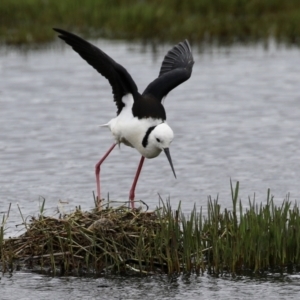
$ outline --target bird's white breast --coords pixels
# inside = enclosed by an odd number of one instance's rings
[[[161,151],[161,149],[154,147],[145,147],[142,145],[142,141],[149,127],[159,125],[162,121],[162,120],[150,118],[143,119],[139,119],[133,116],[132,111],[132,107],[134,102],[132,94],[127,94],[129,95],[124,96],[122,100],[125,105],[120,113],[117,117],[110,120],[107,125],[111,131],[117,143],[122,143],[126,145],[134,148],[138,150],[140,154],[147,158],[153,158],[159,155]]]

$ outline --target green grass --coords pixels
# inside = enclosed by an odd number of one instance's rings
[[[217,199],[208,198],[206,214],[194,207],[189,215],[182,214],[181,203],[174,211],[169,202],[160,201],[160,206],[153,212],[129,209],[125,206],[114,208],[106,208],[101,211],[84,212],[78,207],[74,213],[57,218],[45,216],[43,200],[39,216],[29,221],[21,214],[26,232],[19,237],[4,239],[4,229],[8,215],[3,218],[0,234],[0,269],[4,272],[14,269],[18,266],[43,270],[49,268],[53,274],[125,273],[154,274],[160,273],[175,274],[207,273],[216,275],[229,274],[260,274],[266,272],[299,272],[300,260],[300,213],[298,203],[285,199],[280,206],[275,204],[269,189],[265,202],[258,204],[255,199],[249,199],[245,207],[239,197],[239,181],[234,188],[231,182],[232,209],[222,209]]]
[[[115,1],[105,0],[87,0],[83,2],[76,0],[0,0],[0,42],[7,44],[16,44],[48,42],[55,38],[55,33],[50,29],[55,26],[80,33],[87,37],[101,37],[123,39],[137,39],[147,41],[176,41],[186,38],[197,43],[206,42],[231,43],[237,41],[247,42],[263,40],[264,41],[272,37],[279,42],[300,44],[300,0],[200,0],[181,1],[177,0],[119,0]]]

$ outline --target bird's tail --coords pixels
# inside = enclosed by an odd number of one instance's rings
[[[97,125],[100,127],[109,127],[109,123],[105,123],[107,124]]]

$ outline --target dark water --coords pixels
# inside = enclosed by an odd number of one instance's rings
[[[146,162],[136,190],[136,198],[145,200],[153,209],[158,203],[158,192],[164,200],[170,196],[171,202],[175,207],[181,199],[183,210],[188,213],[194,204],[206,206],[207,195],[218,196],[223,207],[231,207],[229,179],[239,180],[241,184],[240,195],[246,205],[247,197],[256,193],[256,201],[264,201],[269,187],[279,205],[289,191],[291,200],[300,198],[299,176],[300,172],[300,51],[296,48],[277,47],[271,44],[267,51],[261,46],[236,46],[225,48],[194,49],[195,64],[192,78],[169,94],[165,102],[169,125],[173,128],[176,136],[170,148],[177,176],[176,181],[164,155]],[[93,206],[92,192],[95,188],[94,165],[113,142],[109,130],[97,127],[115,116],[116,108],[112,100],[111,89],[106,80],[97,73],[69,48],[54,46],[50,49],[21,52],[10,49],[0,49],[0,212],[4,213],[12,202],[12,208],[6,231],[6,236],[20,234],[15,226],[21,222],[17,207],[18,203],[24,215],[37,214],[39,206],[39,196],[46,197],[46,214],[54,214],[57,207],[62,211],[68,212],[80,204],[85,210]],[[91,299],[100,297],[104,299],[168,299],[197,298],[216,299],[222,298],[249,299],[263,295],[269,298],[291,299],[300,291],[297,276],[259,279],[218,279],[205,276],[188,280],[180,279],[171,285],[166,278],[105,279],[60,278],[16,273],[10,278],[4,276],[1,280],[1,299],[32,299],[32,292],[35,299]],[[128,69],[142,92],[149,82],[157,76],[161,61],[169,46],[162,47],[154,54],[151,48],[133,44],[100,40],[95,43]],[[114,151],[104,164],[102,170],[102,191],[105,196],[109,193],[111,199],[126,201],[140,156],[135,150],[123,146]],[[109,288],[96,287],[104,282]],[[66,201],[70,204],[60,204],[59,200]]]
[[[13,277],[3,276],[0,282],[1,288],[1,300],[20,299],[28,300],[35,299],[150,299],[244,299],[299,299],[300,291],[299,275],[281,276],[268,276],[264,278],[257,279],[243,278],[234,279],[230,278],[218,278],[205,276],[186,278],[180,278],[171,282],[167,277],[159,276],[144,278],[128,278],[120,277],[91,279],[93,278],[59,277],[49,277],[36,274],[16,273]]]

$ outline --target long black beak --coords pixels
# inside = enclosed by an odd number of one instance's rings
[[[170,154],[169,148],[164,148],[166,149],[163,149],[167,157],[171,167],[174,175],[176,179],[176,176],[175,171],[173,166],[172,161]]]

